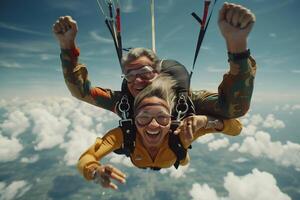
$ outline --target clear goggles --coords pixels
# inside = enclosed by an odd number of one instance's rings
[[[150,66],[144,66],[136,70],[133,70],[126,74],[123,74],[121,77],[126,79],[128,83],[133,82],[138,77],[139,77],[144,80],[150,80],[154,78],[155,76],[155,70]]]

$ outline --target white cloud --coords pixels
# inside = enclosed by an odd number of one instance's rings
[[[66,165],[75,165],[77,162],[81,154],[89,147],[94,143],[97,137],[97,134],[93,131],[80,126],[76,126],[73,130],[68,133],[68,135],[69,141],[66,142],[60,145],[60,147],[66,150],[66,153],[64,157],[64,161],[66,162]]]
[[[121,155],[113,153],[113,154],[108,155],[111,157],[109,161],[113,163],[118,163],[128,167],[134,167],[134,166],[131,161],[130,158],[126,157],[125,155]]]
[[[43,33],[42,32],[32,31],[32,29],[26,28],[24,28],[19,25],[14,25],[2,22],[0,22],[0,28],[2,28],[15,31],[23,33],[26,33],[36,35],[48,35]]]
[[[171,175],[169,176],[176,179],[181,178],[183,178],[187,176],[185,175],[189,172],[194,171],[194,170],[189,168],[189,164],[182,166],[180,165],[177,170],[173,165],[171,168],[165,168],[160,170],[160,173],[165,174],[169,173]]]
[[[30,157],[25,157],[21,158],[20,162],[23,163],[34,163],[38,161],[39,159],[39,155],[35,154],[37,155],[34,155]]]
[[[3,108],[7,106],[8,102],[4,99],[0,99],[0,108]]]
[[[202,185],[198,183],[194,183],[189,193],[193,200],[208,200],[206,199],[213,200],[264,200],[268,199],[277,200],[292,200],[289,196],[281,191],[277,184],[276,180],[273,175],[267,172],[262,172],[257,169],[253,169],[251,173],[244,176],[237,176],[232,172],[228,172],[226,177],[224,177],[224,187],[228,193],[228,197],[222,197],[218,196],[215,189],[205,184]]]
[[[273,160],[279,164],[283,165],[284,166],[293,166],[299,169],[300,165],[300,144],[294,143],[288,141],[286,144],[282,144],[282,143],[278,141],[276,142],[272,142],[271,139],[270,135],[267,133],[262,131],[258,131],[255,135],[254,137],[249,137],[245,138],[238,151],[242,153],[248,153],[255,157],[266,157]]]
[[[234,151],[238,149],[240,146],[240,144],[239,143],[235,143],[233,144],[232,144],[228,150],[230,151]]]
[[[238,158],[233,160],[233,162],[239,163],[243,163],[249,161],[247,158],[240,157]]]
[[[93,124],[93,121],[91,117],[84,114],[83,115],[82,109],[75,109],[74,107],[73,113],[69,115],[69,117],[73,126],[78,126],[89,129]]]
[[[296,74],[300,73],[300,70],[293,70],[290,72],[294,73],[298,73]]]
[[[250,136],[255,134],[257,129],[257,126],[250,124],[244,127],[243,128],[241,134],[241,135]]]
[[[251,173],[241,177],[237,176],[233,172],[229,172],[224,179],[224,188],[228,191],[230,200],[264,200],[268,199],[277,200],[289,200],[291,199],[287,194],[283,193],[277,185],[276,180],[273,175],[267,172],[262,172],[254,168]]]
[[[0,67],[7,68],[21,68],[21,65],[18,63],[14,61],[10,62],[10,61],[1,60],[0,63]]]
[[[300,110],[300,104],[296,104],[292,105],[288,104],[283,104],[285,105],[282,105],[278,106],[280,105],[275,106],[274,110],[277,111],[286,111],[288,112],[293,111]]]
[[[212,188],[211,188],[206,184],[200,185],[199,183],[195,183],[192,185],[192,189],[189,192],[189,193],[193,200],[218,200],[220,199],[217,194],[215,190]]]
[[[245,116],[245,117],[240,118],[241,123],[245,126],[246,125],[249,123],[249,119]],[[248,113],[247,114],[248,116]]]
[[[207,134],[205,135],[204,135],[200,137],[196,140],[199,144],[200,143],[204,144],[209,142],[213,140],[215,137],[213,134]]]
[[[125,0],[121,2],[120,1],[121,5],[122,12],[127,13],[131,13],[137,10],[137,9],[138,8],[134,7],[133,0]]]
[[[35,150],[39,150],[48,149],[52,148],[59,144],[63,143],[64,139],[64,136],[68,129],[69,124],[70,126],[70,121],[64,117],[57,117],[50,113],[45,109],[41,108],[37,108],[30,111],[29,110],[29,115],[32,117],[34,126],[32,130],[32,131],[36,136],[35,145]]]
[[[296,104],[292,106],[292,110],[300,110],[300,104]]]
[[[209,150],[210,151],[219,150],[217,149],[223,148],[227,148],[225,147],[229,146],[229,140],[226,138],[222,138],[224,139],[218,139],[213,141],[208,144]]]
[[[259,114],[255,114],[251,116],[250,119],[250,124],[251,124],[255,126],[260,125],[263,121],[263,117]]]
[[[18,181],[14,181],[10,184],[7,187],[6,184],[4,182],[0,182],[0,195],[1,199],[6,200],[10,200],[19,198],[25,194],[31,187],[26,181],[22,180]]]
[[[269,114],[266,118],[264,122],[263,123],[263,127],[277,129],[286,127],[285,126],[285,125],[283,121],[276,119],[275,118],[273,114]]]
[[[31,41],[28,40],[17,43],[7,42],[0,42],[0,48],[7,49],[11,49],[17,51],[14,53],[20,53],[18,52],[27,53],[43,53],[51,51],[56,47],[55,43],[51,42],[34,40]],[[24,62],[23,65],[21,66],[24,66]]]
[[[207,72],[216,73],[223,73],[227,71],[229,69],[223,68],[218,68],[214,66],[209,66],[206,68]]]
[[[16,137],[20,134],[24,132],[29,126],[29,121],[23,112],[19,111],[20,110],[17,110],[10,112],[6,120],[1,124],[0,123],[0,128],[1,128],[3,132],[9,133],[10,136]]]
[[[89,146],[93,144],[97,136],[102,136],[105,130],[104,129],[103,122],[117,121],[118,117],[114,114],[86,103],[80,102],[71,98],[49,98],[45,99],[33,99],[21,101],[20,99],[14,99],[8,102],[3,100],[1,101],[1,105],[5,106],[5,110],[10,113],[8,118],[4,123],[7,130],[13,129],[12,127],[17,126],[19,131],[15,131],[14,136],[18,135],[21,131],[24,123],[24,117],[27,116],[32,122],[31,132],[35,137],[33,142],[35,150],[40,150],[53,148],[58,145],[67,151],[66,152],[64,159],[67,165],[72,165],[76,163],[79,157]],[[10,139],[1,135],[1,138],[0,155],[3,161],[13,160],[17,158],[23,147],[16,138]],[[39,158],[36,154],[35,156],[22,158],[19,162],[29,163],[36,162]],[[12,119],[16,119],[18,122],[12,122]]]
[[[56,60],[57,56],[58,55],[53,56],[55,55],[51,55],[49,54],[44,53],[40,55],[40,59],[43,61],[47,61],[51,59],[51,58],[55,58]]]
[[[8,139],[10,138],[5,137],[0,134],[0,162],[5,162],[12,161],[18,158],[19,157],[19,153],[23,150],[23,146],[22,145],[19,141],[18,139],[14,138]]]
[[[96,31],[92,31],[89,33],[91,37],[95,40],[99,42],[106,43],[112,43],[113,41],[112,39],[106,38],[102,36],[100,36]]]

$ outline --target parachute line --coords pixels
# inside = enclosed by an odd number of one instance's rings
[[[155,22],[154,7],[154,0],[150,0],[151,2],[150,6],[151,14],[151,22],[152,38],[152,49],[155,54],[156,52],[156,47],[155,43],[156,45],[155,36]]]

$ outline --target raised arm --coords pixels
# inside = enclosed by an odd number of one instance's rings
[[[250,55],[250,51],[247,50],[247,38],[255,22],[255,16],[251,11],[239,5],[234,4],[224,3],[224,4],[219,13],[219,18],[218,22],[220,30],[226,42],[229,59],[230,70],[223,76],[223,80],[218,89],[218,93],[212,93],[205,91],[194,92],[192,96],[193,100],[194,100],[197,114],[206,114],[226,118],[236,118],[244,115],[249,109],[251,100],[256,69],[256,64],[254,60]]]
[[[61,49],[61,53],[60,55],[65,82],[68,88],[72,95],[80,100],[84,101],[111,111],[114,111],[115,102],[116,102],[118,98],[119,92],[114,92],[110,90],[97,87],[92,87],[90,82],[88,78],[88,72],[86,66],[82,64],[78,63],[79,50],[76,46],[76,42],[75,41],[78,29],[76,21],[69,16],[65,16],[58,19],[53,26],[53,32],[56,37],[58,42]]]

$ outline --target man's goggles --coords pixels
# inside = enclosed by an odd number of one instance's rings
[[[133,70],[126,74],[122,75],[123,76],[121,77],[126,79],[128,83],[132,82],[138,77],[139,77],[144,80],[150,80],[154,78],[155,76],[154,69],[150,66],[143,66],[143,67],[136,70]]]

